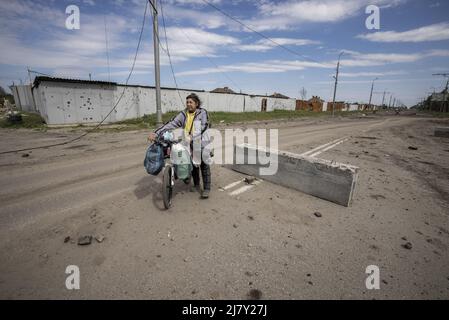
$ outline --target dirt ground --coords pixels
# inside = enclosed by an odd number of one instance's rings
[[[320,118],[250,124],[239,127],[279,128],[280,149],[300,153],[347,135],[347,141],[323,153],[319,157],[358,166],[360,171],[352,206],[347,208],[292,190],[263,181],[244,193],[234,193],[243,183],[225,190],[226,186],[243,179],[243,175],[218,165],[212,166],[212,191],[209,200],[201,200],[198,193],[191,193],[182,182],[177,182],[173,208],[164,211],[160,189],[161,178],[147,175],[143,167],[147,132],[96,133],[70,145],[0,156],[0,299],[246,299],[251,289],[259,290],[262,299],[449,299],[449,139],[433,137],[435,126],[449,126],[449,121],[410,115],[371,115],[336,119]],[[0,151],[64,141],[77,134],[65,129],[42,132],[2,129],[0,133]],[[370,265],[380,267],[380,290],[367,290],[365,268]],[[80,270],[80,290],[66,290],[67,265],[77,265]],[[103,236],[105,240],[82,247],[76,243],[82,235]]]

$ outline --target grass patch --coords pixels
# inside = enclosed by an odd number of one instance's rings
[[[271,112],[245,112],[241,113],[221,112],[208,112],[209,117],[213,127],[221,123],[221,124],[241,122],[278,120],[288,120],[306,117],[312,117],[331,116],[332,112],[293,111],[288,110],[275,110]],[[156,114],[151,114],[140,118],[130,119],[114,123],[114,125],[123,125],[123,127],[108,128],[104,126],[102,130],[121,131],[140,129],[152,129],[156,127]],[[176,111],[163,114],[163,121],[164,123],[176,116],[180,112]],[[348,116],[359,112],[336,112],[334,116]]]
[[[157,122],[156,115],[157,114],[151,114],[149,115],[144,115],[143,117],[124,120],[122,121],[116,122],[112,125],[123,125],[130,126],[134,128],[151,128],[156,127]],[[178,113],[179,112],[176,111],[172,112],[168,112],[163,114],[162,117],[162,121],[165,123],[178,114]]]
[[[17,129],[21,128],[34,129],[45,130],[47,126],[46,127],[45,121],[39,114],[26,112],[19,112],[22,116],[22,121],[17,123],[12,123],[8,121],[6,115],[4,115],[4,117],[0,119],[0,128],[8,128]]]
[[[218,124],[223,121],[225,123],[245,122],[252,121],[284,120],[289,120],[298,118],[309,117],[314,117],[329,116],[333,113],[329,112],[323,112],[301,111],[279,110],[275,110],[271,112],[248,112],[240,113],[218,112],[209,112],[209,116],[211,120],[213,125]],[[351,112],[336,112],[335,115],[338,116],[343,116],[348,115],[353,113]]]
[[[331,112],[294,111],[287,110],[277,110],[270,112],[245,112],[241,113],[221,112],[208,112],[212,127],[222,124],[230,124],[238,122],[263,121],[276,120],[289,120],[306,117],[313,117],[332,116]],[[81,124],[71,126],[72,131],[83,130],[91,130],[94,132],[119,132],[145,129],[151,130],[157,127],[156,120],[156,114],[152,114],[137,118],[129,119],[109,124],[103,124],[100,128],[93,130],[93,127]],[[34,113],[21,112],[22,116],[22,123],[11,123],[6,120],[6,117],[0,119],[0,128],[26,128],[38,130],[45,130],[49,129],[45,123],[43,118],[38,114]],[[162,117],[163,123],[167,122],[178,114],[178,110],[165,113]],[[363,112],[336,112],[334,116],[338,117],[340,116],[344,117]]]
[[[419,114],[417,115],[422,114],[430,115],[437,118],[449,118],[449,113],[430,111],[420,111],[416,113]]]

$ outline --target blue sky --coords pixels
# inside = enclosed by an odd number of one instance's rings
[[[333,91],[333,77],[338,54],[343,51],[340,80],[337,99],[352,102],[368,102],[372,79],[376,77],[374,103],[381,103],[383,91],[391,92],[407,105],[412,106],[433,90],[442,90],[445,80],[431,74],[449,71],[449,2],[441,0],[304,0],[271,1],[267,0],[207,0],[219,8],[272,39],[300,55],[296,55],[276,46],[228,18],[201,0],[162,0],[167,28],[167,38],[179,87],[208,90],[225,86],[247,93],[262,94],[277,92],[293,97],[299,97],[302,86],[307,90],[307,98],[317,95],[326,100],[331,100]],[[88,79],[90,72],[93,79],[114,81],[124,83],[131,65],[139,34],[146,0],[74,0],[68,1],[16,0],[0,0],[0,85],[5,88],[15,82],[29,82],[26,67],[53,76]],[[154,85],[153,45],[150,9],[135,70],[129,83],[147,85]],[[65,26],[67,5],[77,5],[80,10],[80,30],[67,30]],[[380,9],[380,30],[369,30],[364,26],[368,15],[364,12],[368,5],[377,5]],[[161,50],[161,81],[163,86],[175,86],[166,54]],[[108,73],[105,39],[105,20],[107,25],[110,65]],[[160,15],[160,37],[165,48],[165,33]]]

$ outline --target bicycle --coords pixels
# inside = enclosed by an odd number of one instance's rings
[[[155,142],[163,147],[164,157],[164,167],[162,173],[162,189],[163,201],[165,209],[169,209],[172,204],[173,189],[175,184],[175,182],[178,178],[176,173],[175,166],[172,162],[171,155],[171,151],[174,146],[181,143],[183,141],[182,137],[176,140],[173,139],[173,135],[170,137],[156,137]],[[191,178],[191,171],[188,178],[182,181],[186,184],[190,184]]]

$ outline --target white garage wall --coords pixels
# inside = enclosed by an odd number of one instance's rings
[[[155,89],[150,87],[130,86],[102,84],[42,81],[33,93],[35,97],[37,108],[48,124],[56,125],[63,124],[98,123],[108,114],[123,93],[123,96],[116,108],[108,117],[104,123],[111,123],[123,120],[141,117],[147,114],[156,114],[155,95]],[[180,90],[161,88],[161,97],[162,112],[175,111],[182,111],[185,107],[185,100],[188,95],[193,92],[197,94],[203,102],[203,106],[209,111],[242,112],[261,111],[262,100],[267,99],[267,111],[272,111],[276,109],[285,110],[295,110],[296,99],[284,99],[238,94],[226,94],[196,91]]]
[[[30,85],[16,85],[11,87],[16,107],[20,110],[28,112],[34,112],[36,111],[33,99],[33,97]]]
[[[358,111],[358,105],[349,105],[349,111]]]

